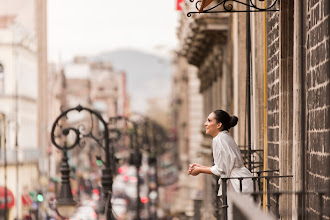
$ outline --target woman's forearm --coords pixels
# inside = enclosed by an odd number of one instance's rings
[[[203,166],[204,167],[200,167],[196,168],[198,169],[200,173],[210,174],[214,174],[211,172],[211,167]]]
[[[210,174],[214,174],[211,171],[211,167],[206,166],[202,166],[198,164],[191,164],[190,166],[189,164],[188,175],[191,175],[195,176],[200,174],[201,173]]]
[[[191,164],[192,167],[199,167],[204,168],[208,168],[208,166],[204,166],[196,163]]]

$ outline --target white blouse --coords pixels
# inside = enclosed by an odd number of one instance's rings
[[[211,167],[211,171],[213,174],[223,178],[226,177],[251,177],[252,175],[251,173],[244,165],[240,150],[232,137],[228,131],[221,131],[213,140],[212,146],[213,152],[214,163],[215,165]],[[250,178],[248,179],[243,179],[242,184],[242,192],[253,192],[253,182]],[[231,185],[236,192],[240,192],[240,184],[238,179],[231,179],[227,181],[227,185],[231,184]],[[221,179],[219,179],[220,188],[219,186],[218,196],[222,195]]]

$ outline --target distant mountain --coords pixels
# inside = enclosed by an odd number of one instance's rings
[[[111,61],[115,70],[118,71],[124,71],[127,75],[127,87],[131,102],[131,108],[133,111],[146,112],[146,101],[150,98],[160,97],[161,98],[168,97],[170,93],[171,67],[171,63],[170,59],[140,51],[131,49],[124,49],[120,50],[112,51],[102,53],[92,58],[94,60],[100,60]]]

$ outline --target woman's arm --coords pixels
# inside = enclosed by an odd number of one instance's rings
[[[189,176],[193,170],[198,167],[203,168],[207,168],[205,166],[195,163],[191,164],[189,164],[188,173]]]
[[[203,166],[191,166],[188,171],[188,175],[192,175],[195,176],[200,174],[201,173],[210,174],[214,174],[211,171],[211,167]]]
[[[208,168],[206,167],[208,166],[205,166],[195,163],[191,164],[189,164],[189,168],[196,167]]]

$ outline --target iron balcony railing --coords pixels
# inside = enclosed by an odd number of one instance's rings
[[[254,201],[261,201],[261,205],[263,202],[263,195],[267,195],[267,212],[277,219],[281,219],[283,217],[290,219],[295,212],[297,219],[318,219],[322,220],[324,217],[329,215],[329,213],[325,213],[325,211],[329,211],[325,206],[325,200],[329,197],[330,191],[296,191],[298,192],[290,191],[270,191],[270,180],[278,178],[290,178],[294,175],[285,175],[261,176],[260,174],[264,172],[274,172],[272,171],[257,171],[258,176],[248,177],[241,177],[221,178],[222,184],[222,199],[221,214],[217,215],[217,219],[219,219],[226,220],[228,219],[228,202],[227,181],[231,179],[238,179],[240,183],[240,192],[245,194],[249,194],[254,197]],[[287,210],[280,210],[280,196],[296,196],[298,201],[297,206],[297,210],[291,210],[290,212],[290,207],[287,207]],[[245,193],[247,192],[242,192],[242,187],[244,179],[252,179],[253,183],[253,192]],[[306,208],[306,201],[310,200],[310,196],[315,197],[311,200],[314,206],[318,206],[318,210],[312,212]],[[263,178],[266,182],[266,191],[263,191],[260,184]],[[288,200],[294,201],[293,197]]]
[[[265,179],[267,182],[267,193],[269,190],[269,183],[270,179],[281,178],[287,178],[294,177],[291,175],[283,175],[281,176],[262,176],[256,177],[258,176],[248,177],[235,177],[221,178],[222,184],[222,202],[223,200],[222,207],[222,218],[223,220],[227,220],[228,218],[227,211],[228,207],[227,194],[227,181],[231,179],[238,179],[240,183],[240,192],[242,192],[242,184],[244,179],[252,179],[253,183],[253,192],[250,193],[255,196],[253,196],[255,201],[257,200],[257,194],[254,194],[258,192],[257,189],[257,182],[262,182],[257,180],[260,179]],[[267,205],[270,205],[270,199],[271,198],[267,197]],[[261,200],[262,202],[262,197]]]
[[[252,171],[258,170],[262,170],[263,166],[263,149],[258,149],[250,150],[246,147],[248,146],[239,146],[239,148],[241,152],[243,159],[245,167],[246,165]]]

